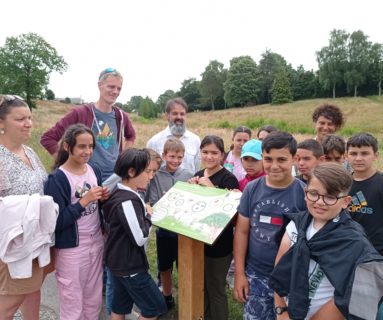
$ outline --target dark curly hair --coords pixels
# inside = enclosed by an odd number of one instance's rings
[[[312,119],[315,124],[318,120],[320,116],[322,116],[326,118],[331,120],[336,127],[336,129],[340,129],[343,125],[345,120],[342,112],[339,107],[329,104],[326,103],[317,107],[314,111],[312,115]]]

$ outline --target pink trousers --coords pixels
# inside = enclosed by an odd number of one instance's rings
[[[98,319],[102,304],[102,267],[104,244],[104,240],[101,231],[93,235],[80,235],[78,247],[66,249],[56,249],[56,276],[58,287],[60,311],[60,320],[93,320]]]

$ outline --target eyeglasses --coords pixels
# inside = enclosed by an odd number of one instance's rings
[[[327,205],[330,206],[335,205],[338,201],[338,200],[342,198],[347,197],[347,195],[342,196],[326,195],[319,194],[317,191],[311,190],[307,190],[305,191],[306,197],[309,201],[314,202],[314,203],[318,201],[320,197],[322,197],[322,201]]]
[[[111,74],[116,75],[121,77],[121,74],[114,68],[108,68],[104,70],[100,73],[99,80],[99,81],[104,80],[102,79],[106,78],[106,75]]]
[[[15,100],[16,99],[23,101],[24,101],[24,99],[17,95],[1,95],[0,98],[0,106],[4,104],[6,102],[10,102]]]

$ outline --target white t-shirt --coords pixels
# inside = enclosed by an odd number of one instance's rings
[[[334,288],[318,264],[314,260],[310,259],[309,272],[309,287],[310,307],[306,319],[310,319],[320,308],[323,305],[329,301],[334,295]],[[291,241],[291,246],[296,243],[297,235],[297,231],[295,223],[292,221],[286,226],[286,231]],[[315,234],[318,230],[315,229],[313,225],[313,220],[312,220],[306,231],[306,237],[309,241]]]

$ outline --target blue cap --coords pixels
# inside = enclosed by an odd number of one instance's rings
[[[262,143],[260,140],[254,139],[252,139],[248,141],[242,146],[241,157],[242,158],[248,156],[253,158],[257,160],[261,160],[262,158]]]

